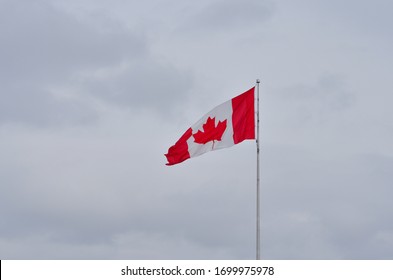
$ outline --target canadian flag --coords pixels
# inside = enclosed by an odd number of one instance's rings
[[[209,112],[187,130],[174,145],[170,147],[165,155],[168,162],[166,165],[172,165],[180,163],[190,158],[195,157],[210,151],[230,147],[247,139],[255,139],[255,100],[254,96],[255,86],[247,91],[216,107]]]

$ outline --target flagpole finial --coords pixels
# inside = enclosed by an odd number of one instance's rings
[[[259,84],[260,83],[260,79],[256,79],[256,83]]]

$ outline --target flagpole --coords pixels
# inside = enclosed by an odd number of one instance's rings
[[[260,80],[258,79],[256,80],[257,96],[257,134],[256,138],[257,152],[257,177],[256,196],[256,259],[260,261],[260,146],[259,125],[259,88]]]

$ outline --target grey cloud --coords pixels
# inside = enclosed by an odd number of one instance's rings
[[[265,1],[248,0],[246,1],[218,1],[206,7],[201,14],[201,22],[208,25],[212,27],[218,27],[222,28],[230,26],[245,25],[251,24],[263,21],[271,14],[271,2]]]
[[[42,1],[35,2],[23,0],[23,4],[12,1],[6,1],[2,3],[3,12],[1,30],[2,35],[1,56],[2,63],[1,65],[2,77],[7,81],[15,82],[30,79],[36,81],[53,82],[53,79],[63,80],[75,70],[87,69],[118,62],[130,55],[137,56],[145,51],[144,42],[125,29],[105,29],[98,23],[82,21]],[[10,79],[10,77],[18,80]]]
[[[90,169],[94,159],[88,159],[90,155],[101,149],[102,153],[98,158],[107,158],[112,150],[97,146],[81,157],[81,163],[73,168],[60,162],[55,164],[68,168],[62,171],[54,166],[55,178],[43,180],[29,178],[23,183],[23,178],[18,179],[13,175],[2,177],[1,184],[9,186],[1,204],[1,209],[13,214],[2,218],[1,236],[12,249],[12,239],[28,240],[37,236],[42,236],[37,242],[65,249],[61,252],[53,252],[49,248],[31,258],[100,258],[132,258],[163,259],[169,258],[248,259],[254,258],[255,188],[254,172],[247,163],[254,155],[250,145],[244,144],[245,148],[235,149],[229,154],[220,153],[197,159],[186,166],[164,172],[150,163],[128,166],[136,172],[128,175],[126,171],[118,171],[127,160],[125,155],[112,156],[118,160],[117,164],[103,162]],[[282,146],[276,147],[266,145],[263,150],[262,167],[262,253],[266,259],[380,259],[389,258],[393,243],[393,229],[385,222],[393,217],[389,210],[392,191],[389,184],[391,178],[392,158],[366,155],[354,157],[341,161],[322,159],[315,154]],[[134,175],[148,167],[156,176],[149,178]],[[93,181],[88,174],[99,170],[109,170],[101,173]],[[200,175],[213,168],[215,172],[209,176]],[[232,166],[238,170],[231,175],[226,172]],[[41,166],[34,174],[38,176],[44,171]],[[153,155],[149,154],[145,160],[152,163]],[[174,188],[162,188],[168,185],[178,183]],[[22,258],[28,254],[21,251],[18,258]],[[115,173],[119,179],[109,180]],[[25,190],[20,189],[21,181],[25,186]],[[90,184],[82,183],[91,180]]]
[[[125,58],[129,54],[137,55],[143,52],[143,43],[126,32],[110,31],[103,31],[96,27],[85,24],[41,1],[35,2],[26,0],[22,3],[11,1],[1,2],[3,14],[1,20],[0,31],[2,35],[0,58],[2,62],[0,66],[0,79],[2,83],[0,110],[0,122],[17,122],[37,124],[56,124],[91,121],[96,118],[96,112],[82,97],[64,98],[58,96],[49,88],[56,86],[72,83],[72,76],[83,69],[89,69],[110,63],[115,63]]]
[[[316,3],[319,10],[324,12],[323,15],[328,20],[333,21],[337,21],[341,24],[355,28],[360,32],[365,35],[379,38],[390,43],[391,44],[392,31],[390,27],[393,23],[390,13],[393,7],[392,1],[386,0],[380,0],[375,2],[373,6],[366,2],[360,2],[351,0],[349,1],[333,1],[325,2],[321,1]]]
[[[168,63],[158,63],[148,57],[144,57],[130,60],[123,64],[117,67],[121,70],[110,70],[108,74],[98,78],[94,73],[88,74],[80,81],[80,85],[86,93],[92,96],[100,98],[109,103],[136,110],[147,108],[151,109],[158,113],[163,117],[168,117],[175,114],[178,104],[185,101],[193,84],[192,76],[190,72],[180,70]],[[114,75],[109,73],[113,71]]]
[[[3,1],[2,7],[3,14],[0,27],[3,42],[0,48],[0,80],[2,84],[0,110],[0,122],[15,122],[45,125],[52,125],[76,123],[88,123],[97,119],[99,113],[91,101],[98,99],[135,108],[149,107],[159,111],[167,104],[166,112],[170,111],[171,100],[180,100],[187,94],[186,89],[190,84],[189,74],[182,72],[171,65],[158,62],[151,57],[144,39],[117,23],[110,24],[111,19],[99,19],[83,20],[64,12],[44,1],[24,1],[22,5],[13,1]],[[87,79],[102,69],[109,70],[108,75]],[[117,67],[125,64],[130,66],[122,72],[110,72]],[[162,92],[169,93],[168,97],[162,98]]]
[[[6,249],[18,247],[14,240],[29,244],[30,249],[37,244],[51,244],[53,248],[65,248],[59,253],[49,249],[41,251],[34,258],[99,258],[99,252],[93,254],[94,248],[105,248],[105,259],[115,258],[120,255],[124,258],[168,258],[172,257],[187,258],[248,258],[252,239],[243,240],[244,231],[251,232],[252,217],[246,213],[250,211],[249,193],[242,188],[246,181],[238,181],[236,174],[225,176],[225,169],[216,167],[216,176],[201,181],[199,172],[164,169],[164,161],[157,163],[163,156],[153,144],[162,132],[158,124],[147,128],[142,121],[137,129],[135,125],[140,119],[123,120],[131,127],[121,132],[114,128],[106,127],[103,132],[88,128],[82,137],[71,130],[60,134],[33,130],[27,133],[22,128],[17,134],[12,128],[1,135],[3,145],[9,148],[2,154],[8,158],[15,156],[7,162],[0,161],[3,167],[0,172],[9,175],[0,177],[1,194],[0,211],[13,214],[2,216],[0,232],[1,254],[12,256],[19,255]],[[31,257],[30,252],[21,250],[18,258]],[[130,146],[144,147],[151,146],[152,150],[140,149],[136,152]],[[150,139],[135,135],[146,135],[148,131],[155,131]],[[144,176],[145,170],[150,170],[155,176]],[[180,242],[184,242],[182,249],[173,250]],[[218,167],[220,158],[212,157]],[[196,167],[204,165],[203,161],[197,161]],[[211,169],[205,166],[202,172],[207,172]],[[150,243],[157,244],[155,248],[148,247]],[[90,251],[84,253],[82,247]],[[232,229],[235,220],[237,227]],[[109,253],[114,247],[116,252]],[[239,169],[244,169],[239,162]],[[233,193],[239,194],[234,199]],[[113,140],[117,142],[114,147]]]
[[[339,115],[354,106],[356,102],[356,97],[355,93],[348,89],[344,79],[341,76],[333,75],[321,76],[315,85],[309,85],[303,84],[280,90],[278,97],[284,106],[288,106],[286,113],[297,114],[296,120],[302,123],[309,122],[315,123],[328,122],[332,120],[336,120],[337,115]]]
[[[76,124],[86,124],[96,120],[97,116],[97,112],[86,103],[86,101],[76,98],[64,98],[55,96],[52,92],[36,85],[26,83],[22,86],[15,86],[3,87],[4,96],[0,105],[0,123],[25,123],[43,126],[50,126]]]
[[[329,2],[336,20],[318,3],[309,6],[309,1],[199,1],[195,2],[171,1],[76,1],[0,1],[0,30],[2,35],[0,73],[0,259],[254,259],[255,252],[255,141],[246,141],[229,149],[206,154],[173,167],[165,167],[165,152],[193,121],[233,93],[247,89],[257,73],[261,73],[261,157],[262,257],[268,259],[391,259],[393,250],[392,207],[392,140],[390,100],[390,57],[386,47],[387,37],[372,36],[350,23],[364,20],[343,8],[340,1]],[[387,31],[379,19],[369,29]],[[377,11],[387,1],[376,1],[372,8]],[[384,19],[388,9],[379,12]]]
[[[227,33],[229,30],[243,27],[247,27],[251,29],[259,27],[261,23],[263,23],[272,16],[274,9],[274,4],[270,1],[249,0],[245,1],[226,1],[220,0],[218,1],[210,2],[205,6],[196,10],[186,22],[188,22],[182,28],[186,29],[187,28],[192,31],[215,32],[220,32]]]
[[[312,155],[306,156],[290,149],[272,149],[265,152],[263,168],[269,176],[264,179],[264,191],[262,211],[265,224],[264,230],[265,256],[269,258],[290,259],[352,259],[389,258],[386,247],[393,249],[390,237],[393,228],[385,222],[393,217],[384,210],[389,208],[392,191],[388,184],[392,178],[388,171],[392,166],[393,162],[392,158],[365,155],[353,157],[338,162],[334,160],[322,159]],[[276,165],[280,165],[279,171],[286,175],[285,181],[278,178],[273,170]],[[277,153],[274,157],[270,152]],[[386,240],[380,237],[386,235]]]

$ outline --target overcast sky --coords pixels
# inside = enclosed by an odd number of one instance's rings
[[[112,0],[0,0],[0,259],[255,259],[255,217],[256,141],[246,141],[231,148],[212,152],[171,167],[166,166],[164,154],[192,124],[214,107],[254,86],[257,78],[261,79],[261,253],[263,259],[393,259],[393,91],[392,79],[393,67],[393,2],[388,0],[361,1],[349,0],[314,1],[266,0],[137,1]]]

